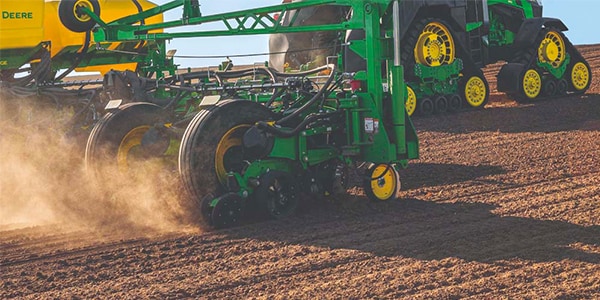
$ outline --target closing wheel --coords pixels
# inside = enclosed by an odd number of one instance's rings
[[[250,126],[258,121],[269,120],[273,119],[273,113],[264,106],[254,102],[239,100],[229,100],[220,102],[215,105],[202,109],[193,119],[188,126],[183,136],[179,153],[179,172],[184,186],[189,196],[185,205],[194,221],[206,224],[211,223],[204,219],[206,215],[201,214],[201,200],[207,195],[218,195],[225,193],[226,176],[227,172],[242,172],[247,160],[251,162],[254,158],[248,156],[243,150],[241,140],[245,132]]]
[[[570,74],[570,83],[573,88],[575,92],[579,93],[584,92],[589,88],[591,81],[591,73],[590,69],[588,65],[582,62],[577,62],[572,66]]]
[[[433,67],[450,64],[454,61],[456,50],[452,35],[448,27],[440,22],[432,21],[423,28],[417,40],[414,50],[415,61],[420,64]]]
[[[532,100],[536,98],[540,95],[542,88],[542,79],[540,75],[537,71],[533,69],[529,69],[524,73],[522,80],[522,90],[524,97],[529,100]]]
[[[487,81],[483,75],[476,75],[472,76],[465,76],[461,82],[460,87],[461,92],[464,100],[467,106],[473,108],[482,108],[486,105],[489,100],[489,87]]]
[[[409,116],[413,115],[417,108],[417,98],[415,93],[413,89],[409,86],[407,86],[407,98],[405,103],[406,111]]]
[[[290,173],[279,171],[269,171],[260,178],[260,184],[254,193],[261,210],[266,213],[267,216],[274,219],[281,219],[292,215],[296,210],[298,206],[298,193],[297,180]]]
[[[557,31],[549,29],[546,33],[544,37],[540,43],[538,47],[538,61],[542,63],[546,63],[551,65],[555,69],[561,66],[561,64],[565,61],[566,55],[566,50],[564,40],[561,33]]]
[[[148,133],[152,132],[151,128],[160,121],[163,116],[163,111],[159,106],[148,103],[131,103],[109,112],[94,126],[88,138],[85,154],[85,160],[86,168],[93,172],[98,172],[102,169],[107,168],[105,171],[109,172],[116,167],[119,172],[124,173],[128,172],[152,158],[157,158],[163,155],[168,149],[171,141],[168,137],[157,134],[148,138]]]
[[[429,116],[433,114],[434,110],[434,105],[433,101],[429,98],[424,98],[418,101],[418,113],[423,116]]]
[[[85,32],[91,30],[95,25],[95,21],[88,15],[82,11],[82,8],[86,8],[90,10],[100,17],[100,6],[97,0],[61,0],[59,5],[58,12],[60,20],[65,27],[74,32]]]
[[[400,183],[399,176],[393,165],[385,164],[378,164],[368,169],[365,180],[364,185],[365,192],[370,199],[376,201],[384,201],[396,198],[397,194],[400,189]]]
[[[212,211],[211,218],[212,218],[211,223],[216,228],[225,228],[233,226],[239,223],[243,215],[243,209],[244,199],[236,193],[226,193],[216,199],[216,203],[217,202]]]

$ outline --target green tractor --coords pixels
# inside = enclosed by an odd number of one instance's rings
[[[542,17],[542,7],[540,1],[528,0],[422,0],[400,2],[401,9],[400,29],[402,59],[408,91],[406,108],[410,116],[414,113],[427,115],[470,108],[483,108],[489,100],[489,86],[481,70],[486,65],[500,61],[508,62],[498,75],[498,89],[518,100],[533,100],[540,96],[551,96],[585,92],[591,81],[591,73],[588,64],[562,33],[568,28],[559,20]],[[334,42],[318,34],[278,34],[271,37],[272,66],[281,70],[283,64],[292,68],[299,68],[299,58],[310,61],[318,59],[311,52],[334,54],[343,50],[347,70],[360,70],[365,68],[365,61],[355,55],[355,49],[363,46],[353,41],[363,39],[364,33],[361,29],[339,32]],[[284,23],[289,20],[296,19],[317,24],[333,19],[352,15],[353,11],[341,11],[323,7],[312,14],[291,12],[282,17]]]
[[[119,87],[105,108],[108,112],[94,127],[87,141],[85,162],[91,172],[98,174],[108,170],[108,176],[148,171],[143,167],[150,162],[164,163],[165,175],[175,175],[188,193],[180,200],[190,220],[212,227],[226,227],[236,224],[250,211],[276,220],[291,215],[302,202],[300,194],[327,194],[344,181],[348,169],[368,162],[363,184],[366,195],[377,202],[396,198],[400,189],[398,169],[407,167],[409,160],[418,158],[418,141],[415,129],[404,108],[406,91],[399,38],[400,2],[391,0],[312,0],[207,16],[201,15],[199,0],[176,0],[148,10],[106,23],[92,7],[68,0],[73,8],[65,11],[87,16],[97,24],[93,29],[94,40],[99,42],[146,43],[151,47],[140,69],[156,74],[151,78],[130,72],[112,78],[110,84]],[[197,72],[177,73],[164,45],[170,39],[303,32],[352,30],[363,29],[362,48],[354,52],[366,62],[366,69],[348,72],[341,62],[341,55],[330,58],[326,65],[297,73],[279,72],[269,67],[255,67],[248,69],[223,69],[207,68]],[[277,16],[289,11],[311,10],[322,5],[332,5],[354,13],[351,17],[321,25],[313,25],[292,21],[283,26]],[[182,19],[154,24],[145,24],[139,21],[175,8],[182,8]],[[196,31],[169,33],[168,28],[200,25]],[[220,29],[203,30],[205,24],[211,24]],[[161,33],[147,33],[157,29],[165,30]],[[97,0],[78,0],[87,3]]]

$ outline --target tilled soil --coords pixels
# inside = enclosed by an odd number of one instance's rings
[[[296,217],[281,221],[258,222],[215,232],[186,231],[162,233],[141,230],[135,234],[77,229],[60,224],[16,229],[10,226],[0,227],[0,298],[187,298],[370,298],[445,299],[548,298],[600,298],[600,85],[600,45],[579,47],[594,69],[594,83],[586,95],[550,99],[530,104],[518,104],[495,92],[495,65],[486,70],[493,91],[492,102],[486,109],[413,120],[419,131],[421,159],[414,161],[402,172],[403,190],[400,200],[383,203],[370,203],[357,187],[351,195],[334,196],[315,203]]]

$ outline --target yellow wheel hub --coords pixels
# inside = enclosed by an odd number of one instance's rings
[[[216,148],[215,157],[215,171],[218,178],[221,184],[225,184],[227,179],[227,174],[230,170],[227,169],[226,164],[226,160],[231,159],[231,157],[225,157],[231,155],[230,150],[240,147],[242,144],[242,139],[244,134],[250,127],[250,125],[247,125],[239,125],[232,128],[224,134]]]
[[[81,8],[88,8],[88,9],[93,11],[93,6],[91,2],[87,0],[78,0],[73,7],[73,14],[78,21],[82,22],[86,22],[90,20],[91,20],[90,16],[86,14],[79,13],[78,10]]]
[[[119,171],[126,172],[129,168],[129,164],[131,161],[131,157],[139,147],[141,145],[143,136],[150,128],[150,126],[146,125],[137,127],[128,132],[123,139],[122,139],[117,152],[117,163]]]
[[[481,106],[484,102],[486,98],[488,92],[485,83],[481,78],[477,76],[472,76],[467,82],[465,86],[465,99],[471,107],[477,107]]]
[[[530,99],[534,99],[540,94],[542,86],[542,81],[541,77],[538,72],[530,68],[525,74],[523,80],[523,90],[525,95]]]
[[[540,44],[538,50],[538,60],[543,63],[548,63],[554,68],[559,68],[564,61],[566,57],[565,46],[564,41],[560,33],[553,31],[549,31],[544,38]]]
[[[417,99],[416,95],[414,91],[411,87],[407,86],[407,97],[405,105],[407,114],[410,116],[412,116],[416,110],[417,104]]]
[[[571,74],[571,80],[572,84],[576,90],[580,91],[585,89],[588,86],[590,78],[590,73],[588,68],[584,63],[580,62],[578,62],[573,66]]]
[[[417,41],[414,51],[415,57],[415,61],[420,64],[432,67],[438,66],[446,64],[451,64],[455,58],[455,44],[448,28],[443,24],[436,22],[432,22],[425,26]]]
[[[374,196],[378,199],[383,201],[388,200],[395,196],[395,192],[397,191],[397,177],[396,172],[391,165],[381,164],[375,168],[371,174],[371,180],[370,187]]]

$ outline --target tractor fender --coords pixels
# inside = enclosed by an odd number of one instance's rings
[[[561,31],[567,31],[568,29],[566,25],[559,19],[553,18],[540,17],[536,18],[527,19],[523,22],[515,38],[514,46],[518,49],[527,48],[533,45],[538,34],[543,28],[552,27],[557,29]]]

